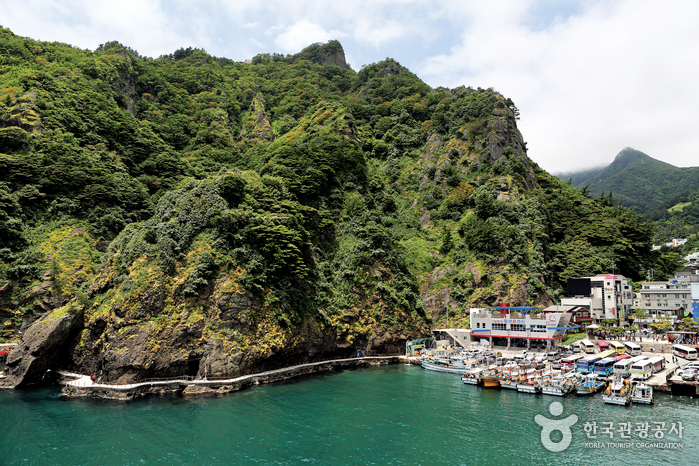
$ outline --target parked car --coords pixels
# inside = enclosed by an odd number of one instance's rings
[[[561,354],[561,358],[565,358],[568,357],[573,356],[573,353],[574,354],[572,350],[566,350]]]
[[[683,376],[683,375],[686,371],[693,370],[699,370],[699,362],[692,362],[680,367],[677,371],[676,374],[679,376]]]
[[[692,368],[693,369],[687,369],[683,371],[681,376],[682,380],[689,381],[695,380],[698,371],[697,370]]]
[[[546,359],[550,361],[553,361],[559,358],[560,358],[560,352],[557,350],[549,350],[546,354]]]
[[[561,368],[561,366],[560,359],[556,360],[554,360],[551,364],[551,368],[556,370],[560,370]]]
[[[526,357],[528,353],[528,351],[527,350],[523,350],[518,352],[517,352],[514,357],[515,360],[524,360]]]

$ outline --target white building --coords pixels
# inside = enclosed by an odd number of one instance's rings
[[[560,312],[534,315],[526,313],[533,308],[513,307],[497,307],[492,310],[483,308],[472,308],[470,314],[471,338],[477,342],[486,338],[491,345],[502,346],[542,346],[551,347],[565,338],[565,332],[570,329],[569,322],[572,314]]]
[[[598,323],[603,319],[614,319],[622,321],[627,319],[633,304],[633,285],[623,275],[599,274],[593,277],[585,277],[568,280],[568,296],[560,301],[562,306],[578,306],[590,309],[592,318]]]

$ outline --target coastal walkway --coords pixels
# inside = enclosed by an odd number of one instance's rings
[[[404,356],[366,356],[366,357],[329,360],[303,364],[231,378],[217,377],[198,378],[187,376],[182,376],[170,378],[164,378],[148,379],[133,383],[127,384],[93,381],[91,377],[87,375],[61,371],[57,371],[61,376],[70,380],[63,383],[68,387],[90,391],[132,392],[142,389],[149,389],[157,387],[168,388],[177,387],[203,387],[214,388],[226,386],[232,386],[241,388],[245,386],[285,379],[297,376],[334,369],[336,367],[347,367],[363,365],[375,365],[399,362],[408,359]]]

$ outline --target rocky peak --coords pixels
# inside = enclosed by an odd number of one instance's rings
[[[331,40],[325,44],[319,43],[315,43],[303,49],[296,57],[300,59],[306,59],[318,64],[325,65],[335,65],[345,69],[349,68],[346,62],[344,50],[339,41],[335,40]]]

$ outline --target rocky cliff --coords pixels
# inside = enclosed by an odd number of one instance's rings
[[[93,374],[105,381],[131,382],[142,378],[176,376],[233,376],[310,361],[349,356],[363,350],[368,355],[402,353],[407,339],[429,335],[431,327],[444,325],[447,305],[451,324],[468,325],[469,308],[507,302],[546,306],[560,293],[566,278],[605,271],[613,260],[620,272],[633,277],[653,266],[654,256],[645,254],[651,229],[623,207],[590,198],[539,169],[530,159],[517,125],[518,111],[513,102],[494,90],[468,87],[432,89],[394,59],[368,65],[356,72],[347,67],[340,43],[315,44],[292,56],[261,54],[248,63],[238,63],[189,48],[151,60],[114,41],[93,52],[22,38],[0,28],[8,52],[0,79],[0,334],[0,341],[23,339],[9,360],[11,386],[41,382],[48,368]]]

